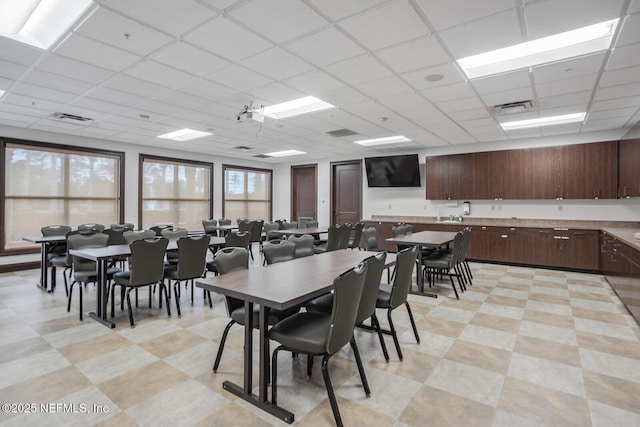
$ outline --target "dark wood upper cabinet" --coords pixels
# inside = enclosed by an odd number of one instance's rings
[[[612,199],[617,197],[617,164],[618,142],[604,142],[528,149],[508,150],[428,157],[426,163],[426,198],[434,200],[493,199]],[[629,166],[629,175],[627,189],[630,196],[640,195],[640,172]],[[638,151],[630,155],[638,165],[640,158],[640,141],[633,148]]]
[[[619,172],[619,178],[618,197],[623,198],[640,196],[640,139],[630,139],[628,140],[623,140],[619,142]]]

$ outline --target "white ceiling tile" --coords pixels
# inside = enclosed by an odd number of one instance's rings
[[[459,122],[462,121],[478,119],[491,117],[487,109],[485,107],[469,110],[454,112],[448,114],[451,119]]]
[[[177,88],[182,86],[195,79],[195,77],[173,68],[164,65],[151,60],[147,60],[138,63],[125,71],[127,75],[141,79],[147,80],[153,83],[170,88]]]
[[[287,84],[303,93],[319,97],[320,93],[332,90],[344,86],[344,84],[326,73],[326,72],[318,70],[313,70],[308,72],[297,75],[286,80]]]
[[[638,110],[638,108],[630,107],[628,108],[619,108],[610,110],[594,111],[589,112],[587,117],[587,121],[594,120],[598,120],[614,118],[624,118],[628,119],[634,115]]]
[[[23,95],[11,92],[4,97],[0,106],[3,106],[9,104],[17,105],[29,108],[33,108],[37,110],[46,111],[50,113],[57,111],[64,105],[59,102],[45,100],[40,98],[36,100],[33,96]]]
[[[433,88],[423,90],[420,92],[432,102],[446,101],[455,99],[468,98],[475,96],[475,94],[469,84],[461,82],[462,83],[455,83],[450,85],[440,86]]]
[[[13,87],[11,92],[20,95],[32,97],[34,99],[43,99],[49,101],[65,104],[72,101],[77,96],[73,94],[37,85],[34,85],[22,82],[23,83],[18,83]]]
[[[437,66],[431,67],[402,74],[402,76],[415,90],[426,90],[442,86],[465,82],[465,79],[457,67],[452,64],[444,64]],[[440,80],[435,82],[426,80],[427,76],[436,75],[439,74],[444,77]]]
[[[68,38],[54,50],[57,54],[113,71],[120,71],[130,66],[140,59],[139,56],[130,53],[92,40],[79,35],[74,34]]]
[[[331,27],[290,43],[285,47],[316,66],[325,66],[331,64],[350,58],[361,55],[366,52],[349,38],[336,29]]]
[[[0,60],[0,76],[8,79],[15,80],[19,78],[28,69],[25,66],[5,61]]]
[[[110,9],[115,10],[129,16],[158,30],[175,36],[182,35],[190,29],[217,15],[215,11],[203,6],[192,0],[180,0],[179,2],[169,1],[163,1],[160,6],[157,0],[138,0],[134,1],[126,0],[99,0],[100,6]]]
[[[539,106],[541,110],[552,108],[568,106],[575,106],[579,108],[573,112],[586,111],[586,108],[592,94],[589,90],[584,92],[581,92],[556,96],[540,98],[539,101]]]
[[[61,56],[59,55],[51,54],[44,57],[42,61],[38,65],[38,69],[78,80],[82,82],[88,82],[96,84],[104,81],[114,75],[114,72],[98,67]]]
[[[559,95],[577,92],[588,91],[592,90],[599,74],[595,74],[585,75],[573,78],[554,81],[547,83],[536,85],[536,93],[541,97],[557,96]]]
[[[632,107],[638,108],[638,105],[640,105],[640,96],[628,96],[623,98],[603,100],[599,100],[596,93],[596,98],[593,103],[591,107],[591,111],[599,111],[615,109],[621,108]]]
[[[275,47],[245,60],[240,63],[274,80],[282,80],[288,77],[309,71],[315,67],[278,47]]]
[[[116,90],[105,87],[98,87],[87,95],[88,97],[124,106],[134,106],[143,103],[146,99],[146,98],[127,92],[123,92],[119,90]]]
[[[640,74],[640,65],[635,67],[630,67],[622,69],[604,72],[601,78],[600,83],[600,87],[605,87],[623,84],[630,83],[638,82]]]
[[[471,80],[470,83],[480,94],[485,94],[519,88],[531,86],[531,78],[528,70],[520,70],[493,76]]]
[[[169,104],[178,106],[189,109],[197,109],[201,108],[210,102],[209,100],[203,97],[192,95],[177,90],[168,93],[159,97],[155,98],[155,101],[165,102]]]
[[[392,111],[405,117],[411,118],[424,116],[437,111],[433,105],[422,96],[413,93],[409,94],[394,95],[377,99],[380,103],[388,108]]]
[[[25,66],[30,66],[41,56],[42,52],[40,49],[0,36],[0,52],[2,52],[2,60]]]
[[[640,43],[632,44],[615,48],[609,57],[606,68],[608,70],[618,69],[621,68],[640,65]]]
[[[229,65],[229,61],[216,56],[186,43],[176,42],[161,49],[153,53],[150,58],[156,61],[164,64],[198,76],[203,76]]]
[[[515,10],[511,9],[482,19],[457,26],[440,32],[439,34],[442,39],[456,59],[488,51],[513,45],[523,42],[522,32]]]
[[[192,43],[201,48],[231,61],[239,61],[249,57],[270,48],[272,44],[263,38],[245,29],[228,19],[222,17],[218,17],[191,32],[183,38],[186,41]]]
[[[256,88],[249,91],[249,95],[265,100],[265,105],[277,104],[295,99],[301,98],[307,95],[289,87],[278,83],[273,83],[260,88]]]
[[[504,91],[495,92],[488,94],[482,96],[482,99],[486,105],[490,108],[495,105],[499,105],[507,103],[517,102],[522,101],[533,100],[533,92],[531,86],[515,89]]]
[[[277,43],[284,43],[328,24],[323,18],[302,2],[295,0],[271,0],[265,1],[252,2],[232,11],[231,17],[239,20],[265,37]]]
[[[13,122],[17,122],[28,125],[36,122],[42,118],[42,116],[27,115],[23,114],[17,114],[12,112],[6,111],[3,107],[3,110],[0,110],[0,122],[5,122],[9,123]]]
[[[84,97],[74,101],[73,105],[80,107],[84,107],[93,110],[109,114],[117,114],[127,107],[123,105],[87,97]]]
[[[331,19],[336,21],[349,16],[360,13],[365,10],[376,7],[377,5],[389,1],[387,0],[350,0],[345,2],[344,0],[310,0],[308,1],[321,12],[326,15]]]
[[[586,26],[618,17],[622,9],[623,0],[563,0],[556,1],[525,2],[524,14],[529,40],[540,38]]]
[[[627,97],[632,96],[640,95],[640,82],[634,82],[636,83],[624,84],[615,86],[611,86],[598,89],[596,96],[596,99],[600,100],[604,100]]]
[[[541,83],[552,82],[560,80],[564,80],[590,74],[597,73],[601,70],[605,54],[599,53],[577,58],[558,62],[550,64],[533,67],[533,73],[536,83]]]
[[[85,82],[80,82],[74,79],[43,71],[35,70],[27,75],[23,80],[25,82],[73,94],[79,95],[92,88],[93,84]]]
[[[574,133],[578,133],[583,124],[579,123],[573,123],[575,124],[570,124],[550,126],[544,127],[541,129],[543,136],[561,135]]]
[[[476,96],[471,98],[467,98],[444,101],[435,102],[434,105],[446,113],[449,113],[459,111],[464,111],[468,110],[481,108],[484,106],[480,100]]]
[[[273,81],[256,73],[246,68],[234,64],[211,74],[205,77],[207,80],[234,88],[242,92],[265,86]]]
[[[395,94],[412,92],[414,90],[410,87],[399,78],[395,76],[390,76],[377,79],[366,82],[358,84],[354,86],[356,89],[368,94],[370,96],[375,99],[377,98]]]
[[[135,21],[124,17],[105,8],[99,8],[86,20],[85,20],[76,32],[84,36],[121,49],[143,56],[147,55],[162,46],[172,41],[174,38],[139,23]]]
[[[326,71],[338,79],[352,85],[363,82],[389,76],[391,72],[380,64],[378,60],[369,55],[361,55],[361,56],[325,67]]]
[[[398,73],[403,73],[409,71],[432,66],[449,61],[449,57],[442,48],[435,37],[426,36],[376,51],[375,54],[391,68]]]
[[[479,0],[470,2],[466,0],[417,0],[418,4],[436,30],[441,30],[482,18],[510,9],[514,9],[516,3],[512,0]]]
[[[606,119],[589,121],[584,124],[582,128],[583,131],[590,131],[609,130],[617,128],[622,128],[629,125],[628,118],[609,118],[611,119]]]
[[[196,96],[200,96],[206,98],[210,101],[214,101],[219,100],[233,96],[239,92],[235,90],[208,80],[198,79],[190,82],[180,87],[179,90]]]
[[[366,13],[348,18],[339,23],[340,27],[344,28],[347,32],[359,40],[370,50],[375,50],[420,37],[429,34],[429,30],[412,8],[407,1],[395,1]]]
[[[104,83],[102,86],[138,96],[145,98],[150,98],[158,96],[170,90],[169,88],[144,80],[122,74],[118,74],[118,75]]]
[[[638,29],[640,26],[640,13],[628,16],[624,21],[619,37],[617,41],[617,46],[623,46],[640,42],[640,35]]]
[[[331,104],[339,107],[343,105],[349,105],[353,103],[358,103],[370,100],[368,97],[355,90],[348,86],[344,86],[339,88],[323,91],[319,93],[319,98]]]

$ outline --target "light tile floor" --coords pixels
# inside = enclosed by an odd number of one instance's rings
[[[640,426],[640,330],[602,276],[538,269],[473,263],[474,283],[457,301],[446,283],[437,286],[438,299],[410,296],[410,302],[421,336],[421,344],[416,344],[404,308],[394,313],[405,361],[399,362],[390,337],[386,338],[392,361],[385,363],[375,335],[362,330],[355,332],[373,394],[367,400],[361,387],[353,357],[348,346],[330,361],[331,373],[345,425],[380,426]],[[223,299],[214,295],[214,310],[209,309],[198,289],[194,306],[188,304],[188,291],[182,294],[183,316],[168,318],[164,310],[148,308],[144,297],[134,314],[138,327],[130,329],[126,314],[117,310],[117,328],[112,331],[85,317],[85,321],[78,321],[77,300],[68,314],[63,288],[50,295],[37,290],[38,270],[0,274],[0,400],[13,406],[14,412],[3,409],[0,419],[1,426],[24,425],[138,425],[265,426],[285,424],[222,390],[222,380],[242,381],[242,327],[235,326],[230,333],[219,372],[210,371],[220,337],[227,322]],[[305,359],[279,358],[279,403],[294,412],[297,424],[308,426],[333,425],[333,419],[317,362],[312,377],[307,379]],[[93,309],[96,291],[90,284],[85,295],[85,309]],[[386,313],[379,312],[379,319],[386,324]],[[30,403],[35,413],[24,412]],[[251,265],[262,269],[260,259]]]

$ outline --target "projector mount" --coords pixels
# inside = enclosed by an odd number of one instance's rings
[[[249,105],[245,105],[241,111],[236,115],[236,120],[240,122],[247,120],[253,120],[262,123],[264,122],[264,118],[263,114],[264,106],[261,105],[259,108],[253,106],[253,101],[249,101]]]

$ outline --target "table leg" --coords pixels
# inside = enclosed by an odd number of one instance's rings
[[[422,246],[418,245],[418,269],[417,273],[416,282],[418,290],[410,293],[433,298],[437,298],[438,295],[436,293],[424,292],[424,282],[423,269],[422,250]]]
[[[37,286],[43,291],[49,292],[50,294],[54,290],[48,288],[48,257],[47,259],[48,251],[48,244],[45,242],[41,242],[41,262],[40,277],[40,281]]]
[[[115,323],[107,318],[107,304],[108,296],[107,277],[108,259],[100,259],[96,262],[97,274],[97,283],[96,312],[90,312],[89,317],[110,328],[115,328]]]

